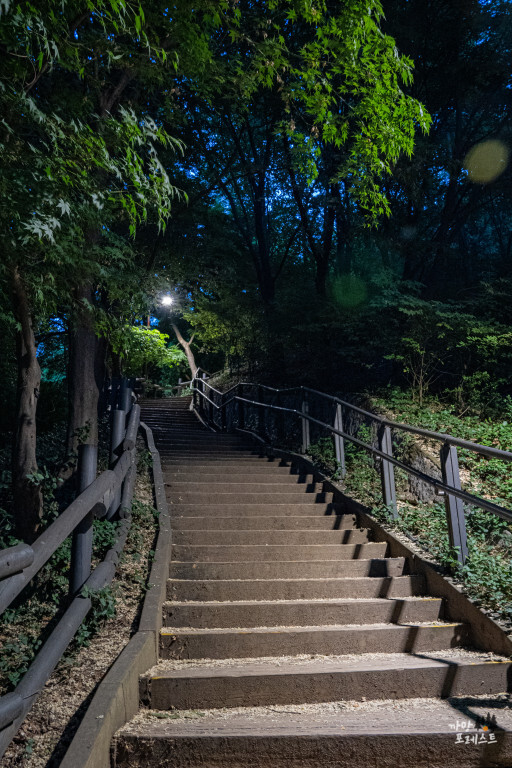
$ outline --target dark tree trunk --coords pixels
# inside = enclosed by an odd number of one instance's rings
[[[299,185],[293,164],[288,137],[284,133],[282,136],[284,149],[287,160],[287,169],[293,196],[296,203],[305,237],[314,260],[316,269],[315,284],[317,294],[322,297],[326,296],[327,281],[329,273],[337,200],[339,193],[339,184],[331,184],[326,187],[325,195],[323,229],[320,243],[315,236],[314,222],[304,202],[303,193]]]
[[[16,413],[16,424],[12,456],[13,505],[15,516],[15,534],[29,544],[37,537],[41,522],[43,498],[40,485],[27,478],[37,472],[36,447],[36,412],[40,386],[41,373],[36,354],[36,345],[32,322],[31,312],[25,287],[17,266],[13,273],[13,295],[14,313],[21,329],[17,332],[17,353],[18,375]]]
[[[337,201],[338,185],[332,184],[326,197],[324,208],[324,216],[321,248],[317,248],[316,253],[316,290],[318,295],[323,297],[326,295],[327,283],[331,258],[331,254]]]
[[[69,376],[68,386],[69,400],[68,446],[69,452],[76,451],[79,443],[98,444],[98,403],[105,376],[105,343],[96,336],[91,308],[94,302],[94,293],[91,284],[85,284],[75,290],[77,307],[70,323]]]

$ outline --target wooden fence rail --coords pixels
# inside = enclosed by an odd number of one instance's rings
[[[54,669],[92,607],[91,594],[109,585],[114,577],[117,564],[129,531],[131,517],[130,513],[136,472],[135,456],[137,435],[140,422],[140,407],[135,405],[132,390],[127,380],[120,380],[109,402],[116,408],[112,411],[111,450],[111,467],[96,477],[97,446],[82,446],[77,473],[79,479],[78,496],[36,540],[32,545],[21,543],[0,551],[0,614],[5,611],[69,536],[73,536],[72,557],[70,571],[70,600],[64,613],[14,691],[0,697],[0,759],[6,750]],[[91,571],[93,518],[115,518],[121,520],[114,543],[102,562]]]

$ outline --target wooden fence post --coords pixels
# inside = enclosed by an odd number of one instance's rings
[[[93,537],[93,514],[89,513],[75,529],[72,540],[70,575],[70,594],[76,594],[88,578],[91,572],[91,568]],[[79,446],[78,453],[77,478],[77,497],[96,479],[98,451],[98,445],[84,444]]]
[[[118,455],[117,451],[122,444],[125,436],[126,424],[126,414],[124,410],[117,409],[113,411],[112,415],[110,463],[112,465],[116,462]],[[113,517],[119,506],[121,497],[121,487],[115,493],[111,504],[107,512],[106,518],[109,520]]]

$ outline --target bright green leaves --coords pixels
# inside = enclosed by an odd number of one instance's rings
[[[298,169],[308,175],[309,183],[318,176],[316,147],[330,145],[344,151],[333,180],[350,180],[352,195],[371,223],[389,212],[389,206],[380,189],[380,177],[392,172],[393,165],[401,154],[411,155],[416,130],[429,131],[430,117],[420,103],[402,91],[412,81],[412,61],[399,54],[393,38],[383,33],[379,26],[383,15],[382,4],[374,0],[349,0],[329,5],[321,0],[272,0],[257,6],[244,4],[241,23],[239,50],[233,49],[228,52],[236,76],[240,97],[249,105],[261,88],[278,93],[287,117],[281,124],[281,130],[286,131],[301,160]],[[304,160],[304,147],[310,150],[309,162]]]
[[[173,367],[186,360],[184,352],[176,346],[168,346],[169,336],[156,329],[126,324],[115,324],[109,318],[97,323],[99,332],[107,336],[114,352],[119,356],[126,373],[133,375],[142,374],[145,366],[150,365],[158,367]]]

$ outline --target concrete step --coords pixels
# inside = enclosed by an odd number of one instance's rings
[[[336,559],[316,561],[266,561],[222,562],[218,561],[204,562],[178,562],[171,560],[169,568],[169,578],[206,580],[215,579],[227,580],[232,579],[292,579],[358,577],[365,576],[378,577],[403,575],[405,564],[404,558],[387,558],[381,554],[368,558],[362,557],[358,559]],[[368,550],[368,544],[364,551]]]
[[[370,542],[372,543],[327,545],[217,545],[172,545],[172,559],[181,562],[253,562],[278,561],[282,562],[326,560],[345,560],[376,557],[385,557],[387,548],[387,542]]]
[[[353,516],[343,514],[344,508],[343,504],[327,503],[318,503],[314,497],[304,496],[300,498],[294,496],[293,503],[239,503],[227,510],[224,504],[212,504],[205,499],[200,503],[185,503],[181,502],[171,509],[173,521],[185,517],[209,516],[211,519],[237,515],[241,518],[256,516],[290,517],[315,516],[319,519],[326,518],[330,520],[334,526],[335,520],[353,517]]]
[[[177,711],[167,718],[160,712],[144,712],[117,733],[113,750],[115,768],[132,768],[136,766],[151,766],[163,768],[239,768],[244,765],[253,768],[365,768],[383,767],[453,768],[512,767],[512,710],[499,700],[490,705],[497,722],[483,731],[483,724],[489,721],[489,698],[472,696],[469,714],[460,699],[434,700],[411,699],[393,704],[376,700],[365,704],[338,702],[326,704],[274,707],[265,710],[247,707],[242,710],[217,710],[210,713]],[[467,732],[457,728],[457,722],[470,721]]]
[[[164,464],[167,460],[172,461],[177,461],[181,464],[185,464],[192,460],[200,460],[202,462],[214,457],[216,461],[224,461],[228,460],[237,461],[241,459],[261,459],[262,455],[257,452],[243,452],[242,449],[235,449],[228,451],[222,448],[217,448],[209,450],[203,449],[195,451],[193,450],[184,451],[177,447],[173,450],[169,448],[161,451],[161,454]],[[160,449],[157,442],[157,446],[159,451]]]
[[[371,538],[369,529],[347,529],[341,530],[273,530],[270,535],[268,530],[258,530],[242,531],[238,530],[226,531],[185,531],[175,530],[173,536],[173,543],[177,545],[268,545],[269,539],[273,545],[288,545],[351,544],[368,542]]]
[[[425,581],[423,576],[416,576],[340,578],[330,579],[321,578],[315,579],[279,579],[209,580],[169,579],[167,586],[167,598],[172,601],[226,601],[269,600],[290,600],[364,598],[389,598],[425,595]]]
[[[186,414],[197,420],[195,415],[190,409],[189,405],[185,404],[184,406],[178,407],[168,407],[158,406],[158,407],[143,405],[141,407],[141,415],[144,417],[152,416],[156,417],[167,418],[176,414]]]
[[[145,420],[145,423],[150,426],[155,433],[163,433],[184,438],[188,437],[192,440],[196,437],[202,437],[211,434],[201,423],[194,419],[189,421],[173,419],[166,421],[157,418]]]
[[[142,417],[146,419],[146,424],[149,420],[157,425],[161,423],[166,424],[176,420],[186,423],[192,423],[201,424],[202,428],[207,429],[197,418],[194,413],[187,409],[161,410],[160,412],[158,409],[152,411],[142,410]]]
[[[169,436],[166,434],[159,437],[158,443],[163,450],[181,450],[185,453],[192,452],[208,451],[215,447],[223,447],[227,453],[234,451],[237,455],[241,452],[260,454],[262,449],[258,446],[250,445],[239,440],[224,440],[207,433],[201,433],[201,437],[196,440],[193,439],[181,438],[177,435]]]
[[[221,476],[228,475],[234,478],[241,476],[254,476],[265,475],[269,477],[273,475],[281,478],[292,477],[296,478],[304,476],[295,469],[292,471],[291,466],[281,466],[258,460],[248,465],[228,464],[213,460],[209,463],[178,466],[173,465],[171,468],[166,468],[165,475],[172,475],[174,480],[178,477],[199,477],[204,475],[215,476]]]
[[[232,474],[228,468],[215,473],[197,472],[164,472],[164,479],[167,484],[174,485],[178,483],[186,484],[191,488],[204,485],[208,486],[248,484],[252,485],[271,484],[277,486],[285,485],[287,491],[289,485],[309,486],[313,484],[314,476],[310,474],[306,475],[290,475],[285,469],[285,473],[273,470],[256,473],[251,472]]]
[[[270,460],[264,455],[235,456],[232,454],[227,454],[221,457],[216,453],[208,453],[202,456],[197,456],[191,455],[179,457],[168,451],[160,450],[162,465],[172,467],[179,465],[185,467],[196,467],[208,464],[213,468],[217,465],[224,467],[239,466],[244,467],[249,466],[287,466],[283,464],[277,464],[274,460]]]
[[[441,651],[431,655],[383,654],[370,658],[349,656],[345,661],[343,657],[305,660],[301,663],[271,659],[210,666],[186,664],[170,670],[164,662],[142,677],[140,683],[141,701],[152,709],[198,709],[222,707],[268,706],[350,700],[354,701],[383,699],[390,700],[424,697],[438,697],[478,695],[482,693],[498,694],[511,689],[508,678],[512,670],[512,661],[476,661],[473,656],[466,657],[463,651],[453,651],[444,656]]]
[[[188,408],[184,409],[162,410],[160,411],[157,409],[150,412],[143,411],[142,415],[145,419],[150,420],[154,423],[168,423],[172,421],[177,421],[187,423],[201,424],[203,429],[207,429],[194,414]]]
[[[159,444],[163,447],[168,446],[181,446],[185,448],[191,448],[195,449],[199,447],[223,445],[230,448],[233,447],[237,448],[241,447],[247,450],[253,450],[253,445],[249,444],[245,441],[238,438],[228,438],[224,436],[218,436],[213,433],[203,432],[197,437],[189,436],[178,431],[174,432],[166,430],[162,430],[159,439]]]
[[[352,624],[431,622],[439,619],[442,608],[442,598],[407,597],[402,598],[340,599],[310,600],[250,601],[214,602],[165,602],[163,608],[165,625],[175,627],[218,628],[239,627],[302,626],[338,624]]]
[[[154,434],[159,441],[166,438],[165,443],[172,441],[179,437],[182,442],[186,440],[193,441],[197,439],[200,440],[212,434],[197,422],[197,425],[192,424],[188,425],[179,425],[175,422],[168,425],[159,423],[152,427]]]
[[[166,485],[166,496],[174,504],[230,505],[253,504],[268,505],[301,503],[309,497],[314,503],[323,504],[333,503],[333,494],[329,492],[309,492],[293,489],[285,491],[251,492],[245,489],[239,491],[223,492],[213,489],[209,492],[179,490],[174,486]]]
[[[151,411],[143,410],[141,416],[147,423],[150,421],[158,426],[161,423],[167,424],[173,422],[200,424],[203,429],[207,429],[189,409],[176,409],[169,411],[160,411],[158,409]]]
[[[440,650],[467,644],[470,638],[470,630],[467,624],[435,622],[431,623],[401,625],[386,623],[376,623],[346,626],[338,625],[305,626],[299,627],[219,628],[211,629],[164,627],[160,634],[160,658],[187,659],[213,658],[217,659],[252,658],[264,656],[284,656],[374,653],[417,653]]]
[[[316,531],[320,530],[338,532],[357,527],[357,516],[348,514],[335,516],[310,515],[310,516],[303,515],[295,517],[291,515],[285,516],[246,516],[242,513],[238,516],[223,517],[217,516],[213,517],[206,515],[192,517],[173,515],[172,522],[173,531],[221,531],[225,532],[240,531],[288,531],[301,530]],[[197,509],[200,514],[200,508]]]

